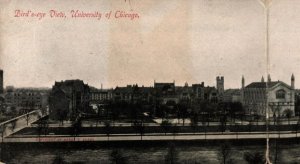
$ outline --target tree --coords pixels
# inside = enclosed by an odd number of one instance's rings
[[[113,108],[111,115],[112,120],[113,124],[113,127],[115,125],[115,121],[119,118],[120,114],[120,112],[118,108]]]
[[[72,133],[74,137],[74,141],[75,141],[75,137],[79,135],[81,131],[82,127],[82,122],[80,118],[77,118],[72,124]]]
[[[13,116],[17,116],[18,115],[17,110],[18,109],[14,106],[12,106],[11,109],[11,115]]]
[[[105,123],[104,121],[104,130],[106,135],[107,135],[109,141],[109,137],[111,133],[112,129],[110,122],[106,121]]]
[[[141,138],[142,141],[142,137],[145,132],[145,127],[143,123],[144,122],[141,122],[135,121],[133,125],[133,127],[136,131],[136,132],[140,134]]]
[[[222,132],[222,133],[226,130],[227,118],[225,113],[224,115],[220,117],[220,129]]]
[[[238,102],[232,102],[234,103],[230,103],[229,106],[230,109],[229,112],[231,116],[234,120],[235,123],[236,119],[237,114],[243,112],[244,108],[243,110],[243,106],[242,103]]]
[[[27,126],[29,124],[30,116],[29,112],[27,112],[25,116],[25,119],[27,123]]]
[[[39,138],[39,142],[40,140],[41,133],[42,134],[46,135],[47,134],[49,129],[49,125],[48,120],[39,120],[37,126],[37,130]]]
[[[225,164],[233,159],[230,158],[232,153],[231,147],[229,143],[225,142],[226,143],[223,143],[220,147],[219,153],[221,158],[222,163]]]
[[[123,151],[121,151],[117,149],[113,150],[112,151],[110,154],[110,160],[112,164],[126,164],[127,162],[127,158],[125,157],[124,156],[122,152]]]
[[[297,123],[295,126],[296,139],[297,137],[298,139],[298,135],[297,134],[300,128],[300,122],[298,120]]]
[[[206,105],[205,112],[208,114],[207,119],[207,126],[209,126],[211,119],[214,120],[214,119],[216,115],[215,115],[217,107],[217,105],[212,103],[210,103]]]
[[[284,116],[288,119],[288,123],[290,126],[290,120],[293,114],[293,111],[289,109],[288,109],[284,111]]]
[[[179,134],[179,128],[176,124],[172,127],[173,139],[174,141],[175,139],[175,137],[178,132]]]
[[[190,121],[191,119],[191,121],[190,125],[194,132],[194,134],[197,130],[198,124],[198,114],[196,113],[192,113],[191,116]]]
[[[167,120],[163,120],[160,126],[161,126],[165,133],[166,136],[166,133],[170,130],[171,126],[171,123]]]
[[[62,126],[64,124],[64,120],[66,120],[68,113],[68,112],[69,111],[65,110],[60,109],[59,111],[58,109],[58,119],[60,122]]]
[[[168,147],[168,151],[166,156],[165,157],[165,163],[169,164],[173,164],[177,163],[178,159],[178,153],[174,144],[172,143],[170,143]]]
[[[256,120],[256,124],[258,127],[258,122],[260,117],[259,116],[258,114],[254,114],[254,119]]]
[[[180,101],[178,105],[176,103],[175,105],[177,109],[177,114],[178,120],[182,119],[183,126],[184,126],[186,117],[187,117],[188,113],[187,108],[188,110],[189,104],[189,100],[184,100]]]
[[[264,164],[265,162],[264,155],[262,153],[256,152],[252,154],[252,153],[247,152],[245,153],[244,154],[244,160],[247,161],[248,164]]]
[[[249,132],[253,131],[252,130],[252,124],[253,124],[252,120],[249,120],[249,124],[247,125],[248,131]]]

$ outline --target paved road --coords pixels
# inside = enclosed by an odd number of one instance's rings
[[[180,133],[175,135],[173,134],[156,134],[158,133],[152,134],[147,134],[141,137],[140,135],[132,134],[115,135],[111,135],[108,137],[105,135],[99,135],[95,134],[89,135],[81,135],[76,137],[72,136],[64,135],[41,136],[40,138],[37,136],[18,136],[5,138],[3,142],[72,142],[77,141],[81,142],[88,141],[135,141],[144,140],[153,141],[158,140],[156,141],[163,140],[207,140],[230,139],[262,139],[266,138],[266,133],[260,133],[256,132],[248,133],[236,133],[230,132],[228,133],[207,133],[209,134],[201,133],[195,133],[197,134],[189,133]],[[277,132],[270,132],[269,135],[270,138],[293,138],[298,137],[300,133],[295,134],[297,133],[290,131],[286,132],[281,132],[280,134]]]

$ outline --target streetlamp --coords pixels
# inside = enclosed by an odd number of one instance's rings
[[[269,10],[271,3],[272,0],[258,0],[263,7],[264,8],[265,18],[265,53],[267,60],[267,73],[268,75],[270,71],[269,60],[270,60],[269,57]],[[266,141],[267,139],[266,148],[266,155],[265,153],[266,159],[266,163],[268,164],[272,163],[270,162],[269,153],[269,129],[268,131],[269,118],[268,93],[268,82],[266,82]]]

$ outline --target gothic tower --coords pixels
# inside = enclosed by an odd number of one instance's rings
[[[242,89],[244,89],[245,85],[245,80],[243,75],[242,77]]]
[[[268,82],[271,82],[271,77],[269,73],[268,76]]]
[[[224,91],[224,78],[222,75],[221,77],[217,76],[216,81],[216,86],[219,93],[223,93]]]
[[[217,76],[216,81],[216,85],[219,96],[219,100],[222,101],[223,101],[224,89],[224,78],[222,75],[221,77]]]
[[[291,80],[291,88],[294,89],[295,89],[295,78],[293,74],[292,73]]]

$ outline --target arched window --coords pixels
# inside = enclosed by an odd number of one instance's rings
[[[279,99],[285,99],[285,95],[286,93],[282,88],[280,91],[279,89],[276,93],[276,98]]]

